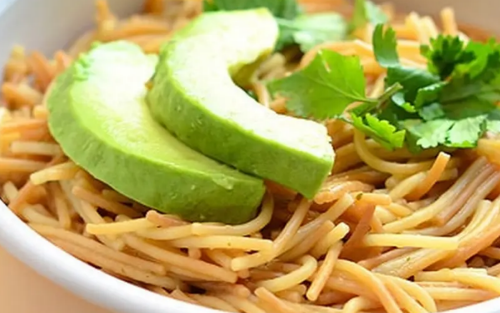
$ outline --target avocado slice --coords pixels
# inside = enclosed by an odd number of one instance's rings
[[[245,174],[211,159],[191,149],[178,140],[153,119],[145,102],[146,84],[153,74],[158,57],[145,55],[138,46],[123,41],[98,46],[79,58],[71,67],[58,77],[48,96],[49,120],[50,131],[70,158],[98,179],[108,184],[125,195],[145,205],[166,213],[176,214],[189,221],[201,221],[220,222],[232,224],[245,222],[254,217],[265,190],[262,180]]]
[[[182,141],[196,150],[247,173],[277,182],[299,192],[311,199],[319,189],[333,166],[334,154],[325,126],[315,122],[277,114],[259,104],[234,83],[244,83],[251,69],[273,50],[278,33],[278,26],[268,9],[254,9],[245,11],[206,13],[195,19],[162,48],[159,61],[147,99],[154,117]]]

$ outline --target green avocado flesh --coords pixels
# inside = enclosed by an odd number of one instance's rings
[[[153,119],[145,102],[146,84],[153,74],[157,61],[156,57],[145,55],[138,46],[122,41],[98,46],[79,58],[67,71],[60,75],[51,90],[48,100],[50,131],[62,147],[63,151],[75,162],[96,177],[125,195],[145,205],[163,212],[178,215],[190,221],[208,221],[232,224],[245,222],[254,217],[265,190],[263,181],[221,164],[191,149],[179,141]]]
[[[334,153],[325,127],[315,122],[279,115],[256,102],[234,83],[244,82],[252,68],[272,52],[278,33],[277,22],[266,8],[245,11],[206,13],[197,18],[162,48],[152,87],[148,94],[148,103],[155,118],[187,145],[202,153],[245,172],[274,181],[297,191],[310,199],[314,196],[333,167]]]

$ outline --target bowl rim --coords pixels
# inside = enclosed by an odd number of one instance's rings
[[[162,296],[147,290],[123,281],[99,270],[74,257],[58,247],[37,233],[13,213],[4,203],[0,201],[0,245],[20,261],[33,269],[38,273],[84,299],[101,307],[121,313],[135,313],[139,312],[158,313],[170,312],[175,313],[195,312],[200,313],[221,313],[221,311],[211,309]],[[500,306],[500,297],[470,306],[441,313],[471,313],[475,312],[490,313],[498,313]]]
[[[45,277],[82,298],[101,307],[121,313],[135,313],[139,312],[158,313],[170,312],[175,313],[195,312],[200,313],[221,313],[219,311],[192,304],[163,296],[123,281],[99,270],[76,258],[58,247],[37,233],[13,213],[4,203],[0,201],[0,245],[13,256],[26,265]]]

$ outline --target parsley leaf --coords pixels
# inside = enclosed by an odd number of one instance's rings
[[[312,117],[316,119],[324,119],[338,116],[343,113],[346,107],[353,102],[370,102],[365,95],[366,82],[359,58],[355,56],[344,56],[336,52],[328,50],[321,50],[317,55],[313,61],[304,69],[284,78],[270,82],[268,85],[270,92],[274,95],[280,95],[288,99],[287,104],[287,108],[296,115],[303,117]]]
[[[385,33],[383,24],[378,24],[374,30],[372,39],[374,52],[377,62],[383,67],[390,67],[399,66],[399,57],[397,53],[397,44],[396,35],[395,31],[390,27]]]
[[[315,46],[324,42],[333,41],[339,41],[345,38],[347,31],[347,25],[344,18],[340,14],[334,13],[319,13],[321,14],[304,15],[297,17],[294,21],[278,20],[282,34],[285,33],[286,35],[281,37],[288,38],[285,42],[298,44],[303,52],[306,52]],[[282,46],[286,46],[288,44],[282,44]]]
[[[356,0],[355,3],[354,11],[349,27],[350,32],[362,27],[369,23],[376,25],[377,24],[385,24],[388,20],[387,15],[381,10],[379,6],[368,0]]]

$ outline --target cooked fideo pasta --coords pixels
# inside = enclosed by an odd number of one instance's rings
[[[167,297],[228,312],[263,313],[323,312],[327,313],[438,312],[470,305],[500,296],[500,173],[498,169],[499,140],[492,134],[480,139],[476,149],[452,150],[429,149],[414,155],[404,148],[389,150],[341,119],[331,119],[325,122],[336,151],[335,166],[320,191],[313,199],[307,199],[293,191],[271,182],[266,183],[267,190],[258,215],[249,222],[239,225],[186,221],[174,215],[162,214],[135,201],[97,180],[67,157],[51,135],[47,126],[48,113],[44,99],[53,79],[67,68],[77,56],[90,48],[92,42],[125,40],[138,44],[146,53],[157,53],[164,42],[201,12],[200,1],[162,1],[148,0],[142,14],[121,20],[115,17],[104,1],[97,1],[96,28],[82,36],[66,51],[59,51],[51,58],[15,46],[5,67],[0,114],[0,176],[2,199],[14,213],[35,231],[65,251],[110,275]],[[273,53],[258,69],[258,78],[251,87],[260,103],[277,113],[290,115],[284,98],[273,98],[265,84],[266,80],[284,77],[309,65],[321,50],[359,56],[367,82],[367,92],[372,97],[383,95],[387,70],[377,62],[372,45],[373,22],[353,31],[353,38],[321,43],[303,54],[291,49]],[[413,12],[406,16],[398,15],[390,4],[380,6],[397,35],[397,50],[402,65],[424,69],[427,63],[419,48],[442,33],[468,40],[476,35],[462,33],[451,8],[443,8],[439,20]],[[306,10],[317,12],[336,11],[349,15],[352,9],[340,1],[311,1],[302,2]]]

